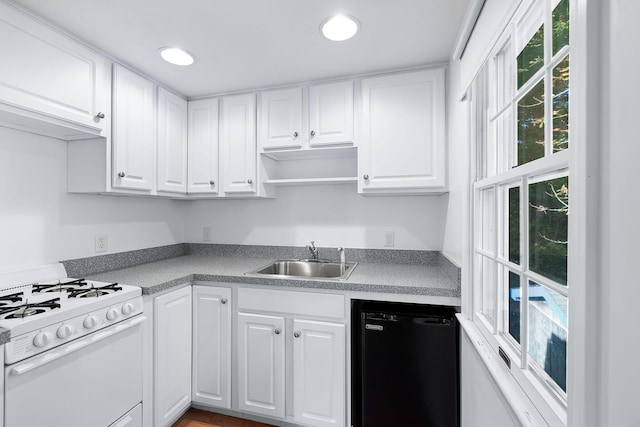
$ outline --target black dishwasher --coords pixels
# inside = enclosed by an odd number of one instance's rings
[[[458,346],[459,328],[453,307],[355,300],[352,305],[352,427],[404,426],[409,427],[459,427],[459,353]]]

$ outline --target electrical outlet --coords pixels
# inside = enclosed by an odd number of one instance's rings
[[[211,242],[211,227],[207,227],[209,226],[203,228],[203,242]]]
[[[104,233],[100,233],[102,234],[96,234],[95,237],[95,252],[98,253],[103,252],[107,252],[108,246],[108,235]]]
[[[394,247],[395,234],[394,231],[386,231],[385,233],[384,246],[387,247]]]

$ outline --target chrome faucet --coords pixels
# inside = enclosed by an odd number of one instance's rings
[[[345,258],[345,249],[342,247],[338,247],[337,250],[339,253],[340,258],[340,262],[341,264],[345,264],[346,259]]]
[[[312,259],[314,260],[318,260],[318,249],[316,248],[315,243],[314,241],[311,241],[307,248],[311,253]]]

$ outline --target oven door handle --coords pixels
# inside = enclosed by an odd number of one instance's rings
[[[27,362],[11,368],[10,373],[13,375],[21,375],[46,364],[100,341],[123,331],[131,328],[145,321],[146,317],[142,316],[138,316],[134,318],[117,324],[104,330],[92,334],[83,339],[72,342],[58,350],[54,349],[40,356],[36,356],[34,360]]]

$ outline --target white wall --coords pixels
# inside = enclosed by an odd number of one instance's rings
[[[94,255],[94,238],[96,233],[108,233],[109,253],[184,242],[184,205],[174,201],[138,198],[66,194],[67,171],[66,142],[54,139],[0,127],[0,269],[40,264]]]
[[[503,396],[474,347],[466,333],[461,332],[461,346],[460,350],[461,376],[462,380],[460,394],[462,410],[461,415],[461,427],[501,427],[516,426],[520,424],[508,403]]]
[[[395,249],[441,250],[446,212],[447,196],[414,196],[368,197],[357,195],[355,185],[335,185],[331,186],[313,186],[280,188],[276,199],[260,200],[224,200],[191,202],[186,213],[186,240],[192,243],[203,242],[203,227],[211,226],[213,243],[246,244],[286,246],[304,246],[314,239],[319,247],[384,248],[384,234],[386,230],[395,231]]]
[[[638,277],[638,263],[640,235],[640,191],[637,186],[640,181],[640,141],[638,129],[638,101],[640,97],[640,81],[638,77],[640,59],[636,54],[640,37],[638,22],[640,15],[640,2],[624,0],[606,0],[602,14],[604,48],[602,100],[604,105],[601,166],[603,180],[602,185],[602,260],[601,265],[602,313],[602,387],[600,393],[602,404],[600,426],[640,426],[640,416],[637,387],[640,382],[640,369],[637,356],[640,352],[640,338],[637,309],[640,298],[640,287]]]

